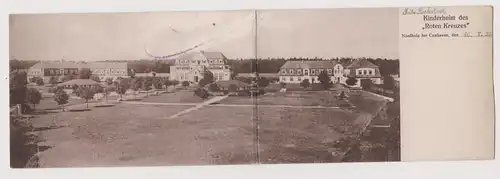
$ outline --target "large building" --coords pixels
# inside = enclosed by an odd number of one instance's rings
[[[360,85],[360,81],[364,79],[368,79],[372,81],[372,83],[377,84],[381,84],[382,82],[382,78],[380,72],[379,67],[366,59],[358,59],[354,61],[351,64],[346,67],[346,73],[348,77],[355,77],[357,80],[357,85]]]
[[[301,83],[304,79],[308,79],[312,83],[319,83],[318,75],[325,70],[333,83],[341,83],[345,84],[347,79],[350,77],[353,77],[357,79],[357,84],[354,86],[359,86],[362,79],[370,79],[373,83],[377,84],[381,84],[381,77],[379,67],[369,61],[365,59],[358,59],[347,65],[344,68],[344,65],[335,61],[326,60],[322,61],[288,61],[280,68],[279,75],[280,82],[289,83]]]
[[[203,77],[205,72],[209,71],[213,74],[215,81],[226,80],[230,80],[232,71],[229,65],[227,65],[227,58],[220,52],[210,52],[201,51],[197,52],[193,52],[185,54],[176,59],[174,64],[170,68],[170,79],[180,81],[187,81],[195,83],[199,82]]]
[[[28,69],[27,75],[29,80],[34,77],[41,77],[47,84],[51,77],[63,77],[69,75],[78,75],[80,70],[86,68],[90,69],[93,75],[97,75],[102,80],[109,78],[115,79],[119,77],[125,78],[129,76],[128,74],[129,70],[128,66],[126,62],[91,62],[87,63],[83,62],[75,62],[60,60],[62,61],[53,61],[41,62],[37,63]]]
[[[280,69],[279,74],[279,78],[280,82],[289,83],[301,83],[304,79],[308,79],[312,83],[319,83],[318,75],[323,71],[326,71],[332,82],[337,83],[344,83],[346,79],[343,66],[335,61],[287,61]]]

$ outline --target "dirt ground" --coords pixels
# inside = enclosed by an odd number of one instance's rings
[[[153,166],[176,165],[238,164],[263,163],[296,163],[329,162],[337,159],[331,158],[332,146],[334,142],[348,134],[358,114],[337,109],[308,109],[271,107],[258,109],[257,114],[254,107],[207,106],[172,119],[167,118],[192,106],[143,105],[122,103],[112,107],[100,108],[92,108],[91,111],[52,113],[39,115],[31,121],[38,130],[37,132],[45,141],[39,144],[45,147],[40,149],[40,167],[92,167],[115,166]],[[306,101],[314,101],[313,98],[323,98],[319,105],[334,105],[334,100],[320,95],[302,94],[305,102],[292,102],[294,95],[270,96],[263,97],[264,101],[274,101],[299,105],[317,105]],[[145,98],[151,102],[169,102],[177,97],[189,102],[196,102],[197,99],[173,93]],[[226,104],[247,104],[251,98],[230,97],[220,102]],[[259,129],[258,140],[256,140],[254,124],[256,117],[258,117]],[[257,150],[261,151],[257,157]]]

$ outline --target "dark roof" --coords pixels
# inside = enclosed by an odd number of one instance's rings
[[[224,53],[218,52],[212,52],[201,51],[197,52],[192,52],[186,53],[180,56],[175,60],[174,60],[169,64],[174,65],[175,65],[176,61],[179,60],[192,60],[195,55],[199,55],[199,54],[203,55],[206,59],[224,59],[225,61],[226,57],[222,54]]]
[[[101,68],[99,69],[108,68],[127,68],[127,62],[91,62],[87,63],[83,62],[65,61],[41,61],[30,67],[31,69],[50,68],[54,68],[58,69],[65,68],[87,68],[94,69]]]
[[[219,52],[215,52],[199,51],[208,59],[223,59],[227,58],[222,54],[224,53]]]
[[[93,80],[87,79],[73,79],[75,80],[71,80],[63,83],[56,84],[59,86],[72,85],[76,84],[77,85],[92,85],[101,84]]]
[[[368,60],[366,59],[358,59],[356,60],[346,67],[347,68],[377,68],[379,67]]]
[[[336,64],[338,64],[338,62],[334,61],[330,61],[325,60],[321,61],[288,61],[280,68],[318,68],[322,69],[329,68],[333,69]]]

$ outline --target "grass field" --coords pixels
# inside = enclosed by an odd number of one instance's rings
[[[199,103],[204,101],[203,99],[197,96],[195,96],[193,92],[189,91],[178,91],[174,93],[167,93],[161,94],[158,96],[151,96],[141,100],[143,102],[149,102],[168,103]]]
[[[303,106],[326,106],[330,107],[337,106],[346,102],[336,99],[337,94],[335,92],[327,91],[294,91],[292,92],[285,92],[267,93],[263,95],[256,97],[256,101],[258,105],[280,105]],[[253,104],[255,100],[250,97],[235,96],[231,96],[219,102],[219,103],[224,104]]]
[[[306,163],[329,162],[333,162],[337,159],[332,158],[331,152],[334,150],[333,146],[336,141],[350,134],[353,129],[357,115],[336,109],[315,109],[281,108],[259,108],[260,130],[259,134],[260,140],[261,162],[266,163]]]
[[[245,116],[251,116],[252,109],[237,108],[240,109],[228,114],[226,109],[215,107],[207,107],[172,120],[168,120],[164,118],[189,107],[173,106],[157,106],[120,104],[110,108],[94,108],[90,111],[84,112],[67,112],[55,114],[42,115],[34,119],[35,127],[42,128],[56,124],[64,127],[41,131],[43,137],[47,139],[48,145],[55,147],[42,154],[41,159],[46,167],[95,166],[120,166],[173,165],[251,163],[255,157],[252,153],[252,132],[251,119]]]
[[[167,118],[191,106],[175,106],[118,104],[114,107],[98,108],[91,107],[91,111],[51,113],[38,116],[31,121],[46,140],[45,145],[54,147],[41,154],[42,167],[146,166],[163,165],[237,164],[247,164],[256,162],[256,142],[252,119],[258,116],[259,128],[259,142],[260,158],[262,163],[301,163],[330,162],[338,160],[330,154],[336,150],[334,146],[336,141],[352,134],[356,127],[356,119],[360,114],[339,109],[320,109],[265,107],[260,107],[256,115],[253,107],[230,106],[207,106],[172,119]],[[330,92],[307,92],[298,92],[277,93],[259,97],[259,104],[300,105],[311,105],[334,106],[339,103]],[[193,96],[192,92],[178,92],[163,94],[142,99],[141,102],[173,103],[177,102],[194,103],[203,102],[200,98]],[[248,97],[235,97],[231,96],[219,102],[225,104],[252,104],[252,99]],[[363,106],[363,96],[352,95],[351,99],[367,111],[376,109],[376,99]],[[45,100],[42,107],[51,106]],[[84,103],[75,99],[74,103]]]

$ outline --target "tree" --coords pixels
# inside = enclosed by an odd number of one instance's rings
[[[339,97],[340,100],[343,100],[347,98],[347,93],[346,95],[345,91],[341,91],[341,92],[338,97]]]
[[[189,86],[189,82],[187,81],[183,81],[182,84],[183,87],[188,87]]]
[[[79,72],[79,78],[82,79],[89,79],[91,77],[92,73],[92,71],[88,68],[82,68]]]
[[[221,90],[220,89],[219,86],[215,83],[211,83],[209,86],[209,90],[213,92],[217,92]]]
[[[69,81],[75,79],[75,76],[71,74],[69,74],[65,76],[64,77],[62,81],[65,81],[63,82]]]
[[[152,84],[155,89],[162,89],[162,85],[163,86],[161,78],[155,77],[154,79],[153,77]]]
[[[171,80],[173,81],[170,81],[172,86],[177,86],[180,82],[176,80]],[[189,84],[188,83],[188,85],[189,85]]]
[[[38,86],[40,86],[44,85],[44,82],[42,78],[38,77],[36,77],[35,82]]]
[[[153,81],[152,83],[152,78],[146,78],[146,79],[142,81],[142,86],[141,84],[142,90],[143,88],[146,92],[146,96],[148,96],[149,89],[150,90],[152,89]]]
[[[363,90],[369,90],[371,87],[373,83],[370,79],[362,79],[361,82],[361,86]]]
[[[101,82],[100,79],[100,77],[96,75],[92,75],[91,74],[90,79],[97,82]]]
[[[387,75],[383,77],[383,87],[386,89],[394,89],[395,87],[395,81],[393,77],[389,75]]]
[[[58,83],[58,81],[57,77],[53,76],[52,75],[49,79],[49,83],[53,85],[54,85]]]
[[[332,85],[332,84],[331,80],[326,71],[327,70],[323,70],[323,72],[322,70],[318,76],[318,79],[322,85],[325,90],[330,88]]]
[[[237,92],[238,90],[238,86],[235,84],[230,84],[228,88],[228,91],[231,92]]]
[[[214,78],[213,73],[208,70],[204,70],[206,71],[203,74],[203,80],[202,78],[199,82],[199,86],[202,87],[206,85],[214,82],[215,81]]]
[[[268,86],[270,82],[268,79],[262,77],[257,80],[258,86],[264,88]]]
[[[107,85],[112,85],[113,83],[113,79],[111,78],[106,78],[105,81]]]
[[[122,99],[122,94],[123,96],[130,87],[130,85],[128,81],[126,80],[120,80],[116,85],[116,92],[120,95],[120,99]]]
[[[347,81],[346,79],[346,84],[350,86],[356,85],[357,81],[358,80],[354,77],[348,77]]]
[[[9,80],[10,92],[9,90],[10,98],[10,104],[13,105],[20,104],[24,104],[25,101],[27,80],[27,74],[24,72],[11,72],[9,76]]]
[[[205,89],[201,88],[197,88],[194,92],[194,94],[203,99],[207,99],[209,96],[208,90],[207,92]]]
[[[142,82],[141,78],[132,78],[132,80],[130,82],[130,90],[131,88],[134,92],[134,98],[136,97],[136,93],[138,90],[142,88]]]
[[[34,108],[35,108],[36,104],[39,104],[42,97],[41,93],[36,89],[34,88],[29,88],[27,91],[26,98],[27,96],[27,101],[32,104],[33,104]]]
[[[59,105],[63,105],[68,103],[69,95],[63,90],[61,89],[63,88],[57,88],[56,92],[55,90],[54,101]],[[64,111],[64,108],[61,109]]]
[[[306,88],[310,87],[311,83],[310,85],[309,79],[304,79],[300,84],[301,87]]]
[[[108,98],[107,98],[110,93],[116,90],[114,86],[106,86],[103,90],[103,92],[102,92],[105,98],[105,101],[108,102]]]
[[[286,83],[282,82],[280,82],[280,87],[282,88],[286,88]]]
[[[78,88],[78,93],[80,98],[84,100],[85,100],[86,106],[88,109],[88,100],[93,99],[95,93],[91,88],[82,86]]]

